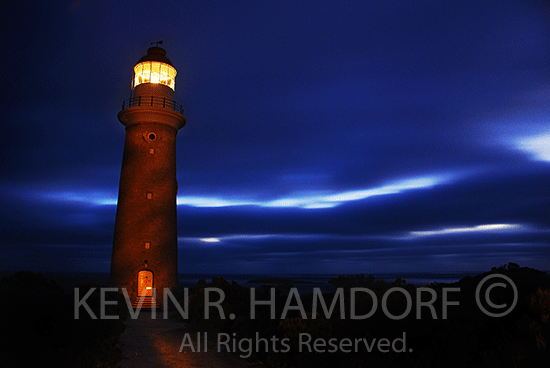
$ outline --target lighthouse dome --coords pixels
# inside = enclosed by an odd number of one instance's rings
[[[149,61],[155,61],[164,63],[169,65],[173,67],[173,65],[171,61],[166,56],[166,52],[163,48],[159,47],[150,47],[147,51],[147,55],[144,56],[140,58],[136,64],[136,65],[142,62]]]

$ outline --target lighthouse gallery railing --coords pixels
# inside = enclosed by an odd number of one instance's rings
[[[150,106],[157,107],[168,108],[183,114],[184,110],[181,104],[176,103],[175,101],[165,97],[151,96],[137,96],[124,101],[122,104],[122,110],[132,107],[139,106]]]

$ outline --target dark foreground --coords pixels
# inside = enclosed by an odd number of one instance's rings
[[[236,355],[222,352],[216,353],[216,343],[212,340],[208,341],[207,352],[194,351],[189,347],[181,348],[182,341],[186,333],[196,337],[197,331],[187,324],[174,318],[172,312],[169,319],[152,319],[150,312],[145,311],[136,319],[127,319],[125,323],[127,327],[119,339],[119,344],[122,351],[122,360],[118,363],[117,368],[169,367],[202,368],[239,368],[261,366],[241,359]],[[202,346],[200,350],[206,350]]]
[[[151,318],[150,312],[141,312],[138,320],[129,318],[125,302],[118,293],[109,296],[119,304],[107,306],[107,315],[119,315],[120,319],[93,319],[81,309],[79,320],[74,318],[74,296],[46,277],[32,272],[19,272],[0,279],[1,312],[0,359],[1,367],[204,367],[242,367],[256,365],[273,367],[548,367],[550,360],[550,278],[547,273],[512,264],[472,277],[466,277],[453,284],[432,284],[424,291],[399,279],[389,283],[364,275],[342,276],[329,281],[337,290],[322,295],[327,311],[321,307],[319,296],[293,294],[291,284],[282,279],[271,294],[273,286],[255,287],[255,300],[267,301],[274,295],[275,318],[271,318],[271,305],[257,305],[255,320],[250,317],[250,288],[217,277],[210,282],[203,280],[188,290],[189,319],[183,320],[174,310],[167,321],[159,313],[156,320]],[[481,310],[475,296],[480,281],[491,275],[507,276],[517,286],[517,303],[510,313],[500,317],[489,316]],[[490,295],[492,303],[497,306],[512,305],[514,297],[510,287],[505,288],[501,278],[495,276],[478,291],[480,296]],[[210,319],[204,319],[204,294],[208,287],[224,291],[225,299],[221,305],[226,318],[222,318],[215,307],[210,307]],[[208,334],[208,352],[192,352],[197,333]],[[99,317],[99,294],[95,292],[87,301]],[[354,294],[354,313],[357,319],[351,319],[351,295]],[[192,338],[180,352],[180,348],[187,333]],[[434,310],[424,305],[417,314],[419,302],[432,305]],[[344,315],[340,315],[340,302],[344,307]],[[316,305],[316,315],[312,315],[314,301]],[[218,338],[227,342],[219,346]],[[449,302],[444,313],[444,300]]]

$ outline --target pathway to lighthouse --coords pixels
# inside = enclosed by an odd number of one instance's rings
[[[208,352],[193,352],[187,347],[180,353],[180,347],[185,334],[190,332],[193,337],[193,343],[195,343],[196,332],[187,324],[174,318],[168,319],[162,319],[162,313],[157,313],[157,319],[152,319],[149,312],[141,312],[138,318],[134,320],[129,318],[125,322],[127,327],[125,331],[120,337],[120,345],[122,349],[124,358],[116,367],[121,368],[156,368],[181,367],[198,368],[249,367],[259,367],[260,365],[250,363],[245,359],[239,358],[238,354],[232,354],[224,352],[217,352],[215,338],[209,338]]]

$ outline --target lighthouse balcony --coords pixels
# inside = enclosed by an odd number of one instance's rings
[[[122,109],[118,114],[118,118],[121,123],[127,127],[134,124],[153,123],[160,123],[169,125],[178,130],[186,124],[186,120],[183,114],[183,107],[169,97],[161,96],[154,96],[140,95],[131,98],[123,102]]]
[[[124,110],[133,107],[149,107],[163,109],[169,109],[183,114],[184,110],[181,104],[176,103],[175,101],[171,99],[166,97],[152,96],[144,96],[140,95],[126,100],[122,104],[122,110]]]

